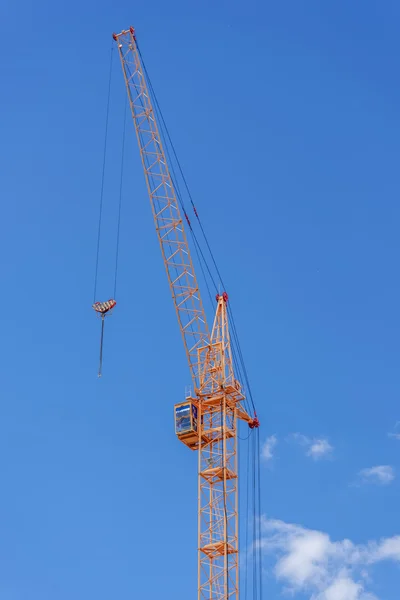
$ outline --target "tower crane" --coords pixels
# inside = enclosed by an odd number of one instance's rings
[[[252,417],[244,406],[245,394],[236,376],[233,363],[227,310],[228,294],[217,294],[216,312],[211,330],[208,326],[184,225],[184,218],[190,228],[190,222],[186,213],[182,214],[164,149],[149,88],[149,83],[139,49],[134,28],[130,28],[112,36],[117,46],[138,143],[156,230],[189,365],[194,392],[174,408],[176,435],[190,449],[198,452],[198,600],[239,600],[238,487],[237,426],[238,419],[248,423],[250,429],[260,426],[256,414]]]

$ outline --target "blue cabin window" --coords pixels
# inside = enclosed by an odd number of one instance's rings
[[[189,432],[192,430],[191,415],[191,404],[186,404],[188,405],[183,405],[176,407],[175,412],[175,426],[177,434],[182,433]]]

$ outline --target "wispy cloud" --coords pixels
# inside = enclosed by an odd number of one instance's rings
[[[371,565],[385,560],[400,561],[400,535],[363,545],[358,545],[347,539],[333,542],[326,533],[277,520],[262,518],[262,547],[267,558],[270,554],[276,560],[273,571],[277,579],[282,582],[287,591],[294,593],[299,592],[310,594],[313,600],[379,600],[376,596],[367,589],[371,581],[369,572]]]
[[[306,455],[316,460],[323,458],[327,458],[332,455],[334,449],[333,447],[326,438],[311,438],[304,435],[300,433],[295,433],[290,435],[288,439],[294,441],[300,445],[306,448]]]
[[[388,435],[389,437],[394,438],[398,440],[400,440],[400,421],[398,421],[395,426],[393,432],[389,432]]]
[[[268,462],[272,459],[274,454],[274,450],[278,442],[276,435],[271,435],[273,436],[268,437],[264,443],[261,450],[261,457],[264,461]]]
[[[393,467],[389,465],[382,465],[369,468],[365,468],[360,471],[359,474],[360,479],[365,483],[372,483],[382,485],[386,485],[392,482],[395,477],[395,473]]]

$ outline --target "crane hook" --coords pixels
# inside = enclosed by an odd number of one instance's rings
[[[101,327],[100,352],[98,378],[102,377],[102,369],[103,351],[104,329],[105,316],[115,307],[116,303],[115,299],[111,299],[103,303],[99,302],[95,302],[92,307],[101,317],[102,322]]]

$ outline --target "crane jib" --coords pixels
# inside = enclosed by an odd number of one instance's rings
[[[131,28],[118,35],[112,35],[117,43],[131,111],[139,146],[144,173],[159,242],[172,295],[195,389],[199,384],[198,348],[209,342],[209,333],[206,316],[203,305],[179,206],[156,118],[138,49],[135,32]]]

